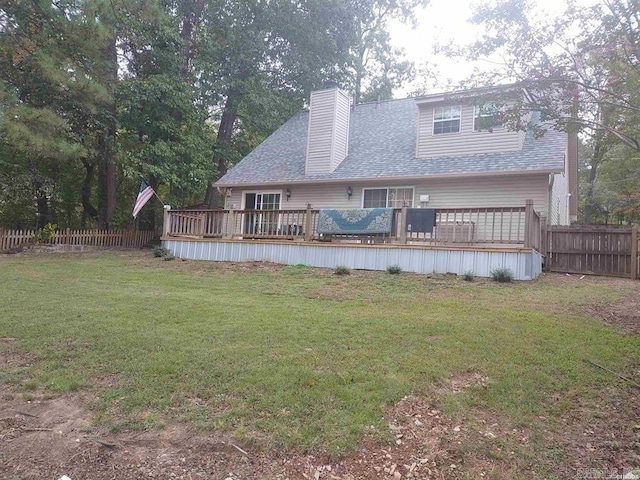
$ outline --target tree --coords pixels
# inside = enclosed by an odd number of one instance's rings
[[[80,132],[74,129],[86,115],[96,112],[101,101],[109,97],[96,78],[100,78],[88,59],[94,56],[94,43],[85,42],[87,35],[99,38],[100,32],[95,26],[85,21],[73,2],[60,1],[55,4],[35,1],[10,1],[0,12],[0,103],[3,113],[0,123],[0,168],[6,175],[20,177],[29,176],[40,222],[45,223],[50,220],[49,202],[55,199],[62,186],[61,182],[64,177],[73,183],[76,179],[59,173],[66,172],[89,154]]]
[[[404,52],[400,49],[393,49],[390,44],[390,36],[387,29],[387,24],[390,19],[395,18],[410,24],[415,24],[414,9],[429,4],[428,0],[354,0],[352,6],[355,25],[355,35],[351,68],[353,89],[356,103],[375,100],[379,96],[384,99],[392,98],[393,90],[413,78],[415,74],[412,62],[402,59]]]
[[[551,127],[561,130],[577,132],[584,136],[591,148],[590,168],[586,180],[584,221],[591,221],[597,213],[595,193],[599,167],[612,158],[611,151],[621,148],[640,153],[640,41],[638,0],[605,0],[590,8],[581,7],[571,0],[564,15],[555,19],[534,18],[534,2],[527,0],[498,0],[484,3],[477,8],[471,21],[484,26],[486,34],[473,45],[446,49],[452,55],[463,55],[470,59],[498,54],[504,61],[494,70],[475,76],[473,84],[492,85],[506,81],[517,82],[530,91],[530,102],[518,104],[512,111],[514,119],[529,111],[540,111],[547,127],[538,128],[538,133],[543,134],[545,128]]]
[[[339,0],[305,0],[300,2],[223,2],[205,11],[206,20],[201,31],[204,55],[195,65],[201,69],[196,75],[201,83],[205,97],[212,98],[217,93],[218,107],[213,109],[218,129],[213,158],[217,178],[225,174],[229,165],[234,161],[234,139],[239,136],[260,138],[270,133],[294,110],[302,106],[310,91],[327,79],[344,75],[344,67],[348,62],[353,30],[347,6]],[[254,121],[254,110],[260,111],[273,102],[274,97],[284,104],[269,113],[273,120],[268,130],[249,132],[248,128],[266,125]],[[212,206],[221,201],[216,190],[209,183],[205,201]],[[242,112],[246,113],[239,132],[237,120]],[[206,70],[205,67],[213,63],[221,67],[217,70]]]

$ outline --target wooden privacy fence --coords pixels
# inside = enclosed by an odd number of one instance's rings
[[[55,244],[77,245],[81,245],[101,247],[122,247],[137,248],[145,246],[156,236],[154,231],[124,230],[100,230],[96,229],[88,230],[75,230],[68,229],[56,231],[51,242]],[[36,234],[38,230],[0,230],[0,251],[14,248],[28,244],[33,243],[33,238]]]
[[[575,225],[573,226],[550,226],[547,231],[547,253],[545,261],[545,267],[547,271],[629,277],[635,279],[640,278],[638,252],[639,248],[638,231],[639,226],[621,226]]]

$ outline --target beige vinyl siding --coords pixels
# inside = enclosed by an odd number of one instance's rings
[[[331,151],[333,140],[334,114],[334,102],[336,90],[321,90],[313,93],[311,97],[311,107],[309,119],[307,151],[306,162],[306,174],[326,173],[330,173],[330,163]]]
[[[348,153],[349,130],[350,112],[350,101],[348,96],[339,90],[337,91],[335,119],[334,142],[331,160],[331,171],[334,171],[337,167],[346,157]]]
[[[267,192],[291,190],[291,196],[288,202],[283,192],[281,206],[282,210],[304,210],[308,202],[313,209],[330,208],[360,208],[362,204],[363,189],[368,188],[399,187],[414,187],[414,206],[426,208],[445,209],[476,209],[486,207],[524,207],[526,200],[533,199],[536,211],[544,213],[548,212],[549,190],[549,174],[530,174],[528,175],[500,175],[489,177],[411,180],[400,180],[393,182],[371,182],[301,185],[279,185],[264,187],[235,187],[226,204],[227,208],[241,209],[244,192]],[[472,222],[475,230],[474,236],[475,240],[486,240],[499,237],[502,231],[503,238],[513,238],[518,233],[522,239],[524,234],[524,213],[498,215],[488,214],[478,214],[477,210],[472,213],[466,212],[448,220]],[[419,203],[420,195],[430,195],[429,203]],[[349,200],[346,191],[348,186],[353,187],[353,195]]]
[[[271,185],[267,187],[234,187],[226,203],[227,208],[241,209],[243,192],[277,191],[290,189],[292,193],[289,201],[282,197],[282,209],[304,209],[309,202],[314,209],[323,208],[359,208],[362,204],[362,193],[364,188],[397,187],[414,187],[414,205],[429,208],[460,208],[524,206],[526,199],[533,199],[536,211],[547,212],[548,194],[548,175],[543,173],[523,175],[499,175],[488,177],[474,177],[441,179],[427,179],[418,181],[400,180],[393,182],[371,182],[299,185]],[[420,206],[419,197],[425,194],[430,195],[430,201]],[[353,189],[353,195],[349,201],[346,190],[350,184]]]
[[[461,105],[460,133],[433,134],[433,124],[434,108],[443,105],[422,105],[419,109],[417,145],[416,157],[421,158],[430,158],[442,156],[453,156],[497,152],[516,151],[521,149],[523,140],[518,132],[505,129],[496,129],[492,132],[484,131],[475,132],[473,128],[474,124],[474,105]]]
[[[311,96],[306,162],[306,174],[331,173],[347,155],[350,110],[349,99],[344,93],[337,89],[328,89],[313,92]]]
[[[281,204],[281,209],[291,210],[306,209],[307,203],[311,204],[312,208],[317,209],[325,207],[330,208],[359,208],[361,205],[360,195],[362,189],[353,186],[354,193],[349,201],[346,190],[349,183],[342,184],[302,185],[282,185],[263,187],[248,187],[244,188],[234,187],[232,191],[232,195],[226,199],[226,208],[240,209],[242,205],[242,200],[244,192],[278,191],[282,190],[283,194]],[[283,193],[288,187],[291,191],[291,196],[288,202]]]

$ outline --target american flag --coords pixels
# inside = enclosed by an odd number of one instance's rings
[[[133,217],[136,218],[139,212],[149,200],[155,193],[153,189],[146,181],[142,180],[140,186],[139,192],[137,197],[133,211]]]

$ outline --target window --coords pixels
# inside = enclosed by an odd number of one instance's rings
[[[280,207],[280,201],[281,193],[245,193],[245,210],[278,210]]]
[[[252,192],[244,192],[244,209],[248,211],[243,214],[243,233],[255,235],[274,235],[279,230],[280,218],[279,212],[281,200],[281,193],[271,192],[262,192],[258,193]],[[261,212],[253,212],[254,210]]]
[[[413,203],[414,191],[413,187],[393,187],[391,188],[386,188],[364,189],[363,194],[363,208],[402,208],[403,206],[412,207]]]
[[[438,107],[434,109],[433,134],[457,133],[460,132],[461,106],[448,106],[446,107]]]
[[[504,128],[503,121],[503,107],[492,102],[481,105],[476,105],[474,109],[474,131],[480,131],[484,130],[491,131]]]

